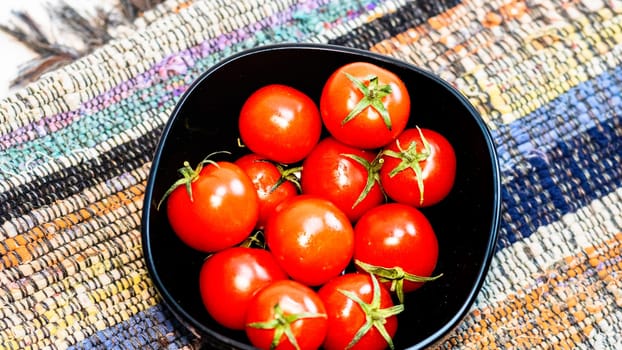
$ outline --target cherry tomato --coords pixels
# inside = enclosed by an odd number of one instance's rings
[[[402,304],[394,305],[390,292],[369,274],[355,273],[349,273],[335,278],[320,288],[318,293],[327,311],[328,319],[328,329],[323,349],[329,350],[354,349],[367,350],[384,349],[389,346],[393,348],[392,339],[396,332],[398,325],[397,315],[405,309]]]
[[[287,200],[283,206],[277,209],[269,219],[264,232],[267,246],[282,267],[291,278],[307,285],[317,286],[340,274],[351,261],[353,249],[353,229],[350,222],[344,213],[329,201],[319,197],[310,195],[303,195]]]
[[[386,280],[392,290],[396,292],[399,300],[403,302],[403,293],[410,292],[420,287],[422,283],[437,277],[431,277],[436,265],[438,257],[438,245],[437,238],[429,221],[422,212],[413,207],[398,203],[388,203],[371,209],[360,218],[355,227],[354,258],[359,267],[380,277],[381,281]]]
[[[397,137],[406,127],[410,113],[410,98],[407,88],[401,79],[393,73],[376,65],[364,62],[353,62],[345,65],[337,69],[328,79],[321,93],[320,104],[321,117],[327,129],[335,138],[344,143],[356,147],[368,149],[381,147],[387,144]]]
[[[274,281],[287,279],[287,276],[270,253],[264,249],[240,247],[232,247],[220,251],[212,255],[204,262],[199,275],[199,283],[202,300],[209,314],[220,324],[231,329],[243,330],[245,326],[246,312],[249,302],[258,290]]]
[[[217,162],[204,162],[199,163],[196,169],[192,169],[187,162],[179,171],[183,177],[170,188],[163,198],[167,198],[167,213],[170,225],[179,238],[187,245],[199,251],[210,252],[233,246],[247,238],[254,228],[257,222],[259,211],[257,193],[253,184],[246,173],[238,166],[232,163],[223,161]]]
[[[290,280],[283,280],[271,283],[258,291],[249,304],[246,319],[247,324],[245,329],[250,342],[259,349],[298,349],[302,350],[319,348],[324,340],[327,329],[327,318],[325,308],[317,293],[308,287],[298,282]]]
[[[241,167],[249,176],[257,191],[259,202],[259,216],[257,224],[257,228],[262,229],[265,225],[270,214],[279,203],[288,198],[296,196],[299,193],[295,183],[297,180],[291,170],[296,170],[299,168],[284,169],[279,166],[256,154],[251,153],[243,156],[234,162]]]
[[[387,195],[394,201],[418,207],[427,207],[438,203],[446,197],[452,189],[456,174],[456,157],[453,147],[445,137],[433,130],[421,128],[422,129],[407,129],[393,142],[384,149],[382,158],[384,162],[380,172],[381,183]]]
[[[343,144],[331,137],[327,137],[319,142],[304,161],[301,176],[301,185],[303,193],[316,195],[329,200],[345,213],[352,222],[356,221],[362,214],[371,208],[380,204],[384,201],[384,195],[380,186],[378,173],[379,167],[374,161],[375,157],[373,153]]]
[[[288,164],[300,161],[307,155],[319,140],[322,128],[321,120],[317,106],[312,99],[300,91],[286,85],[272,84],[263,87],[251,94],[242,106],[238,122],[240,134],[242,141],[251,151],[276,162]]]

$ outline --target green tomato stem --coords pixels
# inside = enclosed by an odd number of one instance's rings
[[[390,290],[396,294],[400,303],[404,303],[404,297],[403,284],[405,280],[411,282],[422,283],[432,281],[438,279],[443,275],[442,273],[435,276],[428,277],[411,274],[407,272],[402,268],[398,266],[389,268],[385,267],[372,265],[355,259],[355,264],[357,265],[365,271],[379,277],[381,282],[391,282]]]
[[[360,297],[351,291],[343,290],[338,291],[355,302],[360,306],[364,313],[366,318],[365,322],[359,329],[346,348],[346,350],[355,346],[362,338],[366,334],[370,331],[372,327],[377,329],[378,331],[385,340],[391,349],[394,349],[394,345],[391,337],[388,333],[385,327],[386,319],[400,313],[404,310],[404,305],[400,304],[387,308],[381,309],[381,299],[379,283],[374,274],[370,274],[372,281],[372,300],[370,303],[366,303],[360,299]]]
[[[274,330],[274,335],[272,340],[270,349],[275,349],[279,344],[283,335],[285,335],[291,344],[298,350],[300,349],[297,341],[292,331],[291,324],[301,319],[308,318],[327,318],[327,314],[321,314],[306,312],[295,314],[285,314],[280,305],[278,304],[273,306],[274,316],[272,320],[261,322],[257,322],[249,323],[248,326],[254,328],[261,329]]]
[[[302,170],[302,166],[290,168],[286,168],[278,163],[276,166],[279,171],[281,175],[279,179],[270,189],[269,193],[274,192],[279,186],[288,181],[294,184],[299,192],[302,192],[300,181],[298,175]]]
[[[182,167],[176,171],[181,175],[181,178],[174,182],[172,186],[168,188],[163,196],[156,206],[156,210],[159,210],[161,205],[165,200],[177,187],[184,186],[191,202],[194,201],[191,184],[198,179],[201,171],[206,164],[211,164],[218,166],[216,162],[208,158],[212,157],[217,154],[223,153],[224,154],[231,154],[227,151],[219,151],[208,154],[201,162],[200,161],[197,165],[193,170],[188,161],[184,161]]]
[[[423,170],[419,162],[425,161],[431,154],[431,148],[427,140],[423,135],[421,129],[417,126],[424,149],[421,151],[417,151],[417,142],[412,142],[409,144],[407,149],[403,149],[398,139],[396,142],[399,151],[387,150],[383,151],[383,155],[400,159],[400,163],[389,173],[389,177],[393,177],[399,173],[407,169],[412,169],[415,173],[420,194],[420,205],[423,205],[424,199],[424,193]]]
[[[353,209],[363,201],[367,196],[373,187],[376,183],[380,186],[381,190],[384,194],[380,180],[380,176],[379,174],[382,163],[380,155],[375,158],[371,163],[364,158],[357,155],[351,154],[342,154],[340,155],[351,159],[363,166],[367,172],[367,177],[366,184],[364,188],[359,195],[357,199],[353,204],[351,208]]]
[[[256,247],[262,249],[266,249],[266,245],[263,231],[261,230],[256,230],[239,245],[240,247],[244,247],[249,248]]]
[[[342,120],[341,125],[344,125],[353,119],[364,110],[368,107],[374,108],[381,116],[388,130],[392,130],[392,123],[388,111],[384,105],[382,99],[392,93],[392,88],[389,84],[381,85],[380,86],[378,77],[373,75],[363,79],[369,81],[369,85],[365,85],[362,80],[355,77],[347,73],[344,73],[347,77],[357,88],[363,95],[363,97],[355,106],[346,117]]]

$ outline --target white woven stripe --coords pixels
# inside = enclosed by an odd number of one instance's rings
[[[58,171],[75,166],[82,162],[97,159],[101,154],[106,152],[118,145],[122,144],[131,140],[135,140],[161,126],[168,120],[172,107],[163,113],[159,113],[155,110],[149,110],[141,113],[144,117],[143,122],[118,134],[113,135],[107,140],[92,147],[85,146],[70,150],[67,150],[66,154],[58,157],[43,157],[42,161],[37,163],[37,166],[33,167],[28,166],[28,162],[33,160],[33,155],[27,152],[23,158],[24,163],[9,168],[7,164],[3,164],[0,169],[3,173],[0,178],[6,178],[0,182],[0,193],[4,192],[16,187],[29,183],[37,178],[46,176]]]
[[[561,220],[549,225],[541,227],[529,237],[514,243],[510,246],[496,253],[480,295],[473,308],[482,308],[507,299],[508,295],[514,293],[521,287],[527,289],[534,284],[535,278],[545,275],[550,269],[553,264],[567,257],[575,256],[586,248],[599,244],[622,232],[622,187],[595,201],[575,212],[564,215]]]
[[[237,30],[263,18],[279,12],[295,4],[295,0],[290,0],[277,4],[265,4],[258,0],[245,2],[239,1],[222,8],[211,2],[197,2],[191,7],[180,12],[179,16],[169,16],[159,21],[154,21],[146,31],[136,35],[114,41],[92,54],[68,66],[53,73],[33,86],[0,103],[0,134],[9,132],[46,116],[79,109],[81,104],[97,95],[109,90],[130,77],[140,74],[171,53],[185,49],[222,33],[223,27],[228,31]],[[41,159],[36,169],[30,169],[26,163],[34,156],[30,154],[23,156],[24,163],[10,165],[0,161],[0,167],[4,180],[0,182],[0,193],[38,178],[72,166],[83,160],[92,159],[124,140],[135,139],[161,125],[168,119],[168,112],[156,115],[152,112],[146,112],[143,124],[120,134],[94,147],[82,147],[69,151],[70,155]],[[176,27],[177,37],[195,36],[185,47],[178,46],[168,52],[161,50],[158,38],[169,32],[171,27]],[[390,2],[374,9],[373,16],[379,16],[393,11],[403,2],[395,3]],[[344,27],[328,31],[330,37],[335,37],[340,31],[363,24],[362,17],[357,21],[344,21]],[[50,89],[42,85],[48,83],[55,87]],[[198,20],[202,31],[197,31],[196,24]],[[96,76],[95,81],[89,76]],[[3,117],[7,122],[2,124]],[[182,20],[184,16],[191,18]]]
[[[47,116],[73,110],[90,97],[101,94],[131,77],[144,72],[156,63],[173,53],[185,50],[224,32],[238,29],[272,15],[296,3],[296,0],[283,0],[277,4],[253,1],[247,2],[219,1],[197,1],[187,8],[181,9],[179,15],[171,15],[150,23],[149,27],[128,37],[116,39],[85,57],[65,67],[50,73],[31,85],[0,102],[0,136]],[[195,23],[198,21],[201,25],[199,32]],[[97,84],[92,80],[92,76],[97,77]]]
[[[7,239],[31,230],[37,226],[42,226],[46,232],[52,234],[56,232],[56,228],[52,223],[55,219],[69,214],[80,208],[85,208],[94,203],[121,190],[124,190],[147,180],[151,163],[145,163],[143,166],[113,178],[105,182],[101,182],[94,186],[86,188],[79,193],[55,202],[53,206],[56,210],[52,210],[51,206],[45,206],[31,210],[28,215],[11,219],[4,222],[0,227],[0,240],[3,241]]]

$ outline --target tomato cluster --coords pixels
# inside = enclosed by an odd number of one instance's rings
[[[252,93],[241,107],[238,123],[241,143],[249,152],[231,162],[206,159],[193,168],[187,162],[179,171],[181,177],[163,197],[172,229],[186,245],[208,254],[198,277],[201,295],[207,312],[224,327],[245,331],[251,344],[263,349],[380,349],[393,346],[392,339],[397,329],[397,315],[404,310],[404,295],[439,277],[433,275],[438,259],[438,241],[431,224],[419,208],[434,205],[446,198],[453,185],[456,169],[455,154],[451,144],[438,132],[423,128],[406,128],[411,114],[410,98],[407,87],[397,75],[379,66],[363,62],[354,62],[340,67],[325,81],[319,104],[294,87],[278,84],[267,85]]]

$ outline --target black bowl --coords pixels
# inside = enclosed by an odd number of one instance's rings
[[[227,330],[216,323],[203,308],[199,294],[198,276],[205,254],[190,249],[177,239],[168,223],[165,210],[157,211],[155,206],[167,189],[177,178],[176,171],[185,159],[195,164],[214,151],[228,150],[234,153],[226,159],[232,160],[243,153],[238,143],[237,118],[243,101],[256,89],[270,83],[286,84],[301,90],[318,102],[323,84],[330,74],[341,65],[355,61],[367,61],[389,69],[402,78],[408,87],[412,100],[410,127],[418,126],[433,129],[445,135],[454,146],[457,154],[457,175],[454,187],[449,196],[439,204],[424,210],[437,233],[440,249],[437,271],[444,273],[441,279],[428,283],[406,298],[406,311],[399,316],[399,329],[394,340],[397,348],[423,348],[440,340],[461,321],[474,301],[482,285],[495,249],[499,221],[500,193],[499,172],[495,149],[489,132],[479,115],[464,97],[446,82],[430,73],[401,61],[364,51],[334,46],[310,44],[282,44],[248,50],[224,60],[201,75],[181,98],[165,127],[154,157],[144,200],[142,227],[143,250],[150,275],[165,304],[180,321],[205,342],[206,347],[220,349],[252,349],[243,332]]]

